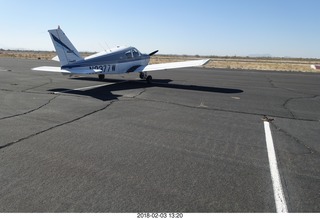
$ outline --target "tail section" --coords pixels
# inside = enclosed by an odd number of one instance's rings
[[[55,49],[60,61],[61,67],[71,64],[73,64],[79,61],[83,60],[83,59],[77,50],[70,41],[62,30],[61,30],[59,26],[58,29],[49,30],[50,36],[54,45]]]

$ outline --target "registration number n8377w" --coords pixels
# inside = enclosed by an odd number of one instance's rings
[[[96,66],[91,66],[88,68],[92,69],[101,70],[103,72],[111,72],[116,70],[116,65],[94,65]]]

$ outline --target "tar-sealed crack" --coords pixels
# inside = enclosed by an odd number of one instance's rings
[[[13,145],[17,143],[19,143],[25,140],[27,140],[33,137],[37,136],[46,132],[62,126],[78,121],[86,117],[94,114],[104,110],[111,106],[115,101],[111,101],[110,103],[103,107],[99,109],[98,109],[86,114],[79,117],[63,123],[56,125],[38,132],[22,138],[11,142],[4,145],[0,146],[0,149],[4,149],[5,148]]]
[[[311,95],[313,96],[297,97],[293,97],[288,99],[284,102],[282,106],[283,106],[283,108],[287,110],[289,112],[293,119],[298,119],[294,114],[290,108],[289,109],[288,104],[292,101],[302,99],[313,99],[318,97],[320,95]],[[316,119],[315,121],[317,121]]]
[[[273,88],[275,88],[282,89],[278,87],[274,84],[273,80],[266,76],[266,78],[271,86]]]
[[[275,83],[272,79],[267,76],[265,76],[272,88],[280,89],[288,91],[294,93],[302,95],[310,95],[310,93],[303,92],[299,91],[289,88],[282,87],[275,85]]]
[[[142,95],[142,94],[146,92],[146,91],[145,87],[144,89],[141,90],[143,91],[141,91],[137,94],[132,97],[133,99],[137,98]]]
[[[20,91],[23,92],[27,92],[27,91],[42,87],[43,86],[47,85],[52,84],[52,80],[53,79],[49,78],[49,82],[44,83],[40,85],[37,85],[33,87],[22,90]]]
[[[133,99],[145,101],[155,102],[169,104],[183,107],[195,109],[200,109],[205,110],[216,111],[233,113],[249,115],[262,116],[264,116],[264,114],[249,112],[240,111],[232,110],[228,110],[216,108],[209,107],[207,106],[203,107],[203,103],[202,105],[194,106],[178,103],[174,102],[157,100],[144,98],[140,97],[145,91],[146,93],[146,89],[142,89],[144,90],[142,91],[133,97],[130,97]],[[311,120],[305,119],[307,120],[301,119],[297,119],[293,117],[292,118],[288,117],[279,116],[273,115],[268,115],[276,118],[294,119],[298,120],[307,121],[319,121],[317,120]],[[269,82],[273,85],[274,88],[276,88],[275,84],[274,86],[272,80],[268,78]]]
[[[289,133],[272,122],[270,124],[277,130],[282,133],[289,137],[289,138],[293,140],[298,144],[302,146],[308,150],[310,152],[306,154],[315,154],[320,155],[320,153],[304,143],[303,141],[294,136]]]
[[[290,115],[291,116],[287,119],[291,119],[305,121],[315,121],[319,122],[319,120],[313,119],[305,119],[297,118],[297,117],[294,113],[288,106],[288,104],[292,101],[300,99],[311,99],[319,97],[319,95],[311,95],[304,92],[293,90],[295,89],[292,89],[276,86],[273,80],[270,78],[266,76],[266,78],[270,84],[272,88],[285,90],[290,92],[302,95],[309,95],[307,96],[297,97],[293,97],[286,99],[282,105],[282,107],[286,110],[287,110]],[[279,117],[282,118],[287,118],[285,117]]]
[[[56,96],[50,99],[44,104],[38,107],[28,111],[21,113],[13,115],[0,118],[0,121],[3,120],[12,118],[21,116],[26,115],[30,113],[34,112],[46,106],[52,102],[52,101],[58,97],[59,96]],[[52,83],[52,79],[50,78],[49,77],[49,82],[44,83],[40,85],[35,86],[30,88],[19,91],[10,90],[4,89],[0,89],[0,90],[8,92],[13,92],[30,93],[35,93],[30,91],[30,90],[44,86]]]
[[[0,146],[0,150],[1,149],[11,146],[15,144],[31,138],[46,132],[62,126],[65,125],[69,124],[82,119],[88,116],[92,115],[96,113],[104,110],[110,106],[115,102],[122,101],[118,99],[118,100],[111,101],[110,103],[103,107],[97,110],[95,110],[91,112],[72,120],[59,124],[30,135],[17,140],[11,142],[4,145]],[[57,96],[55,96],[49,100],[44,104],[36,108],[23,113],[13,115],[1,118],[0,119],[1,120],[22,116],[36,111],[46,106],[59,96],[58,94]],[[20,92],[24,92],[29,93],[29,90],[31,90],[35,88],[41,87],[48,84],[52,83],[52,81],[50,78],[50,82],[40,85],[20,91]],[[146,92],[146,89],[144,89],[132,97],[130,98],[134,99]]]
[[[13,115],[4,117],[2,118],[0,118],[0,120],[3,120],[12,118],[20,116],[26,115],[30,113],[34,112],[46,106],[52,102],[52,101],[58,97],[59,96],[54,96],[54,97],[50,99],[44,104],[38,107],[23,113]]]
[[[179,106],[188,108],[205,110],[214,111],[224,112],[240,114],[249,115],[259,116],[261,117],[265,115],[266,114],[261,113],[247,112],[243,111],[231,110],[215,108],[210,107],[206,106],[207,107],[202,107],[201,104],[197,106],[186,105],[186,104],[172,102],[168,101],[154,100],[143,98],[136,96],[135,98],[138,100],[154,102],[169,104]],[[274,118],[291,119],[300,121],[304,121],[319,122],[319,121],[315,119],[311,119],[297,118],[293,117],[283,116],[268,114],[270,116]]]
[[[283,106],[283,108],[287,110],[291,116],[292,118],[296,119],[295,115],[294,114],[289,108],[287,105],[289,102],[297,98],[290,98],[288,99],[284,102],[282,106]]]

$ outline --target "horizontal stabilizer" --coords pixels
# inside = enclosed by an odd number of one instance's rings
[[[43,66],[41,67],[37,67],[32,69],[32,70],[39,71],[55,72],[59,72],[65,74],[97,74],[102,72],[102,70],[98,69],[90,69],[76,68],[66,69],[62,69],[59,67],[47,66]]]
[[[195,60],[191,61],[175,62],[170,63],[154,64],[139,67],[135,72],[151,71],[164,70],[179,68],[195,67],[204,65],[210,61],[210,59],[206,59],[204,60]]]
[[[58,56],[56,56],[51,59],[54,61],[60,62],[60,60]]]

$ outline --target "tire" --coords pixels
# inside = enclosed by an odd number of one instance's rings
[[[140,76],[139,74],[140,79],[145,79],[145,73],[144,72],[140,72]]]
[[[147,83],[150,84],[152,83],[152,76],[149,75],[146,79]]]
[[[104,74],[100,74],[98,75],[99,79],[100,80],[104,80],[105,79],[105,75]]]

